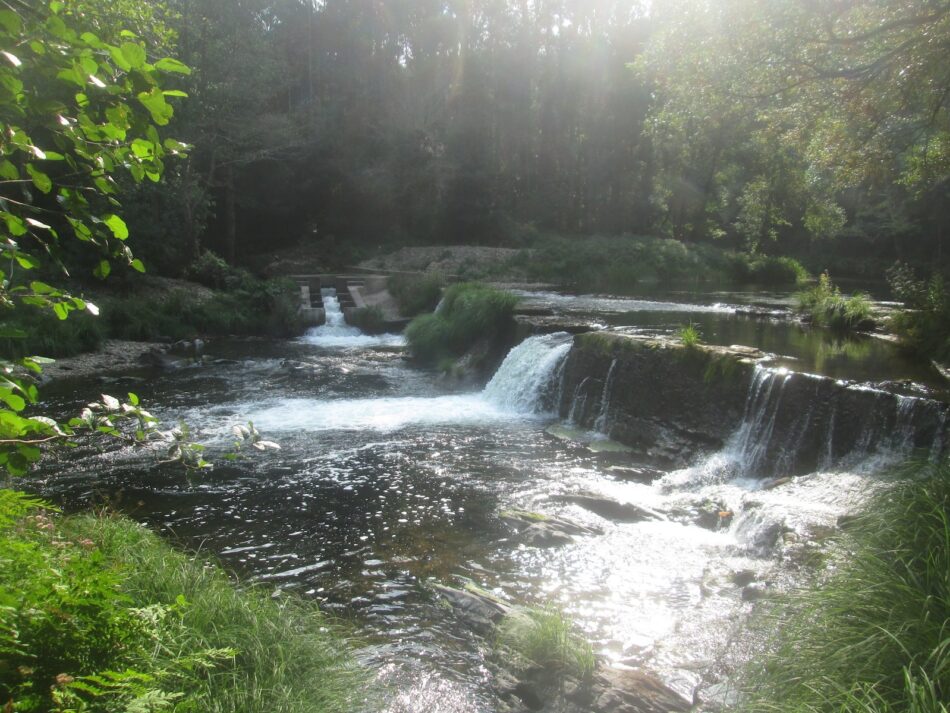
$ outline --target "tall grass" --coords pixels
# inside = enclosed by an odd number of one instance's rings
[[[571,676],[581,680],[587,680],[594,672],[596,661],[591,645],[575,631],[572,623],[560,610],[550,607],[528,607],[517,609],[503,620],[499,626],[496,637],[496,644],[502,656],[513,655],[516,659],[515,663],[530,666],[535,665],[554,673]]]
[[[847,298],[842,296],[839,288],[833,284],[827,272],[821,275],[817,284],[811,288],[797,294],[798,310],[810,318],[813,324],[824,326],[840,331],[848,331],[872,325],[872,316],[871,305],[868,295],[861,293],[856,293]]]
[[[749,696],[743,709],[749,713],[775,712],[946,713],[950,695],[950,469],[945,465],[901,483],[875,499],[865,516],[849,527],[831,575],[817,587],[793,594],[762,624],[779,633],[775,650],[751,673]]]
[[[427,273],[422,275],[410,275],[398,274],[390,276],[387,281],[387,288],[397,303],[400,314],[404,317],[414,317],[420,314],[434,310],[441,298],[444,284],[444,280],[441,275],[433,273]]]
[[[25,519],[20,515],[0,527],[0,560],[3,564],[0,627],[0,695],[18,711],[77,710],[100,713],[171,710],[181,713],[282,713],[339,712],[355,710],[364,694],[364,675],[353,662],[348,645],[338,629],[313,606],[288,597],[274,600],[262,589],[236,587],[220,569],[171,548],[148,531],[127,519],[107,516],[52,517],[42,514]]]
[[[425,363],[437,364],[447,359],[460,356],[479,341],[491,343],[503,334],[510,325],[517,298],[508,292],[500,291],[479,283],[465,283],[452,286],[446,291],[441,309],[437,313],[416,317],[405,330],[410,350],[414,357]]]

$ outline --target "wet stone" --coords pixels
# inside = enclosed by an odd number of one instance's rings
[[[659,521],[668,520],[665,515],[649,508],[631,503],[622,503],[603,497],[591,495],[569,495],[560,496],[560,500],[580,506],[608,520],[623,523],[632,523],[646,521]]]

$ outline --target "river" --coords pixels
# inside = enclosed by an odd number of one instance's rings
[[[171,372],[140,371],[96,380],[56,382],[43,393],[52,409],[67,412],[101,393],[135,392],[164,420],[184,419],[196,439],[209,444],[215,469],[189,478],[142,452],[78,450],[58,458],[35,484],[40,491],[71,509],[105,500],[189,548],[212,555],[242,576],[321,603],[322,608],[350,622],[361,642],[360,657],[392,691],[385,710],[442,713],[498,710],[487,664],[489,644],[462,626],[429,585],[473,583],[515,603],[551,603],[564,608],[604,657],[616,665],[647,668],[689,700],[726,681],[759,644],[744,626],[758,594],[801,583],[842,515],[857,511],[889,466],[908,453],[869,442],[861,455],[769,490],[749,452],[750,422],[720,452],[697,452],[687,469],[663,469],[640,453],[617,450],[593,432],[571,442],[548,434],[560,416],[548,411],[570,340],[568,334],[535,335],[513,349],[485,389],[464,390],[408,363],[400,335],[370,337],[343,323],[334,295],[325,295],[329,323],[292,342],[224,341],[213,344],[203,365]],[[669,332],[688,319],[698,323],[706,339],[730,344],[745,339],[784,355],[773,366],[797,365],[928,394],[940,392],[934,375],[874,342],[839,350],[818,365],[816,344],[828,337],[802,336],[786,322],[736,315],[745,302],[712,296],[705,302],[646,301],[523,293],[525,301],[600,321],[610,329]],[[562,547],[534,548],[519,542],[499,514],[514,509],[563,516],[598,531]],[[605,519],[568,498],[579,493],[647,507],[667,515],[663,520],[627,523]],[[282,447],[276,452],[242,451],[235,460],[221,460],[232,447],[231,426],[249,421]],[[712,507],[731,514],[721,526],[698,522],[697,514]],[[781,312],[782,300],[768,296],[768,305]]]

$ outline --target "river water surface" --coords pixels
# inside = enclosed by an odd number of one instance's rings
[[[755,645],[742,626],[752,606],[744,582],[777,589],[801,580],[840,515],[857,510],[887,464],[904,455],[870,444],[862,457],[768,491],[756,473],[735,466],[742,459],[741,434],[720,453],[695,453],[693,468],[658,473],[652,483],[629,477],[654,467],[638,455],[552,438],[546,431],[559,417],[543,411],[543,395],[554,387],[571,339],[563,334],[534,337],[515,348],[484,390],[461,390],[406,362],[400,336],[369,337],[339,321],[334,297],[327,294],[328,324],[293,342],[239,341],[214,343],[204,365],[167,373],[140,372],[102,380],[50,384],[43,394],[65,413],[101,393],[135,392],[164,420],[184,419],[219,462],[212,471],[189,479],[145,453],[75,451],[53,465],[37,488],[71,508],[106,500],[188,547],[214,556],[240,575],[319,602],[323,609],[351,622],[362,643],[359,655],[391,689],[387,711],[496,711],[486,660],[489,646],[460,624],[428,585],[473,583],[515,603],[552,603],[567,611],[601,654],[616,665],[646,667],[690,700],[707,686],[729,680],[733,669]],[[613,328],[672,331],[687,318],[701,320],[707,339],[723,330],[725,343],[738,343],[736,304],[633,301],[532,294],[527,299],[591,315]],[[523,546],[498,515],[511,508],[564,516],[600,531],[559,548],[540,549]],[[647,506],[668,515],[664,522],[614,523],[562,498],[581,493]],[[236,461],[219,460],[232,447],[231,426],[249,421],[282,447],[279,452],[242,452]],[[874,378],[895,381],[921,376],[927,369],[888,356],[889,366],[866,367],[868,355],[848,356],[834,369],[871,369]],[[736,513],[727,527],[701,527],[695,514],[711,506]],[[766,327],[790,345],[789,326],[766,322]],[[808,345],[789,357],[791,362],[807,357]]]

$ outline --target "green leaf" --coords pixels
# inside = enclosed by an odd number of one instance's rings
[[[18,14],[10,10],[2,10],[0,13],[0,26],[5,30],[7,34],[14,36],[20,34],[22,30],[22,22]]]
[[[142,92],[137,95],[138,101],[149,111],[154,122],[160,126],[167,125],[173,114],[173,108],[166,102],[161,90],[154,88],[149,92]]]
[[[139,44],[131,42],[126,42],[121,45],[121,53],[130,65],[132,69],[139,69],[145,65],[147,59],[145,49]]]
[[[188,66],[176,59],[170,58],[163,58],[154,63],[154,67],[159,70],[165,72],[187,75],[191,74],[191,70]]]
[[[61,320],[66,320],[68,317],[69,310],[65,303],[59,303],[53,303],[53,310],[57,317]]]
[[[0,177],[9,180],[17,180],[20,176],[16,166],[8,160],[4,159],[3,161],[0,161]]]
[[[163,95],[167,97],[182,97],[186,98],[189,96],[186,92],[179,90],[163,90]]]
[[[129,232],[125,221],[117,215],[113,214],[107,214],[104,218],[104,222],[111,231],[114,237],[120,240],[126,240],[129,236]]]
[[[104,279],[108,277],[111,272],[111,267],[110,263],[106,260],[101,260],[96,268],[95,267],[94,274],[98,279]]]
[[[40,267],[40,261],[31,255],[24,253],[17,253],[15,257],[16,261],[25,269],[35,269]]]
[[[49,176],[28,163],[26,165],[26,169],[31,178],[34,185],[43,193],[48,193],[52,190],[53,183]]]
[[[131,261],[130,266],[135,270],[140,273],[145,273],[146,269],[145,266],[141,260],[136,258]]]
[[[26,405],[26,401],[21,397],[15,394],[9,393],[7,394],[0,394],[0,399],[8,405],[12,409],[18,412],[23,410]]]

